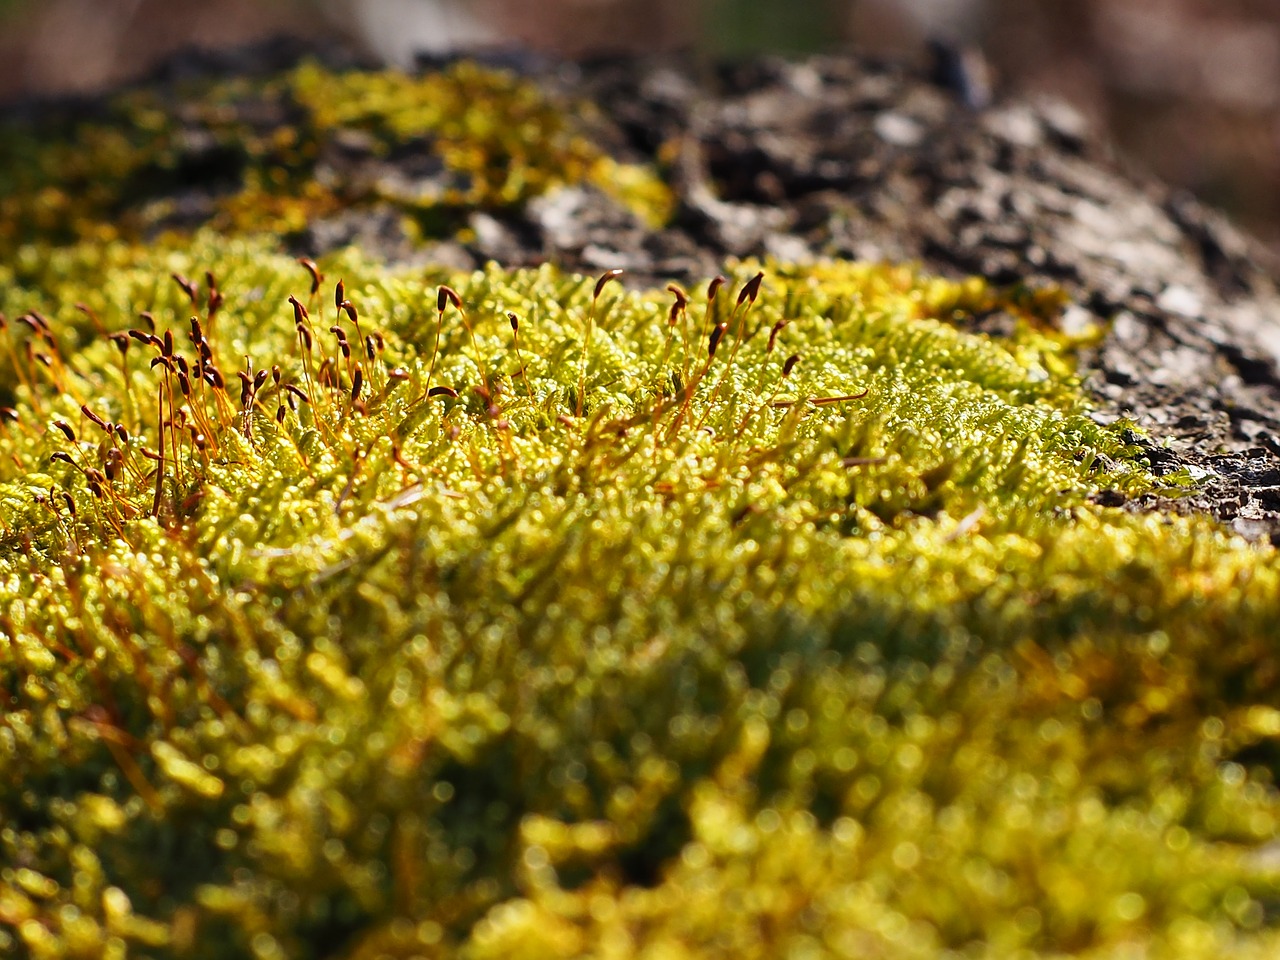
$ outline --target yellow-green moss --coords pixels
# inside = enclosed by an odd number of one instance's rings
[[[765,264],[758,299],[746,285],[761,265],[741,264],[710,306],[704,286],[673,312],[673,296],[554,272],[393,270],[349,252],[326,259],[319,285],[274,239],[348,206],[390,201],[424,234],[455,229],[468,209],[503,210],[564,183],[594,182],[659,221],[670,201],[652,170],[616,165],[554,103],[513,77],[462,65],[441,75],[335,74],[308,64],[277,80],[220,82],[174,99],[142,91],[121,96],[65,139],[11,125],[0,170],[0,744],[0,955],[23,957],[892,957],[1269,958],[1278,952],[1277,770],[1280,574],[1272,549],[1247,545],[1204,519],[1101,509],[1092,495],[1189,482],[1150,476],[1124,425],[1098,426],[1072,372],[1072,344],[1049,324],[1061,293],[941,281],[901,266]],[[424,138],[449,175],[439,194],[413,197],[316,181],[316,157],[344,138],[380,153]],[[128,243],[184,219],[171,198],[192,155],[233,171],[195,236]],[[1009,339],[971,334],[975,316],[999,308],[1017,320]],[[191,317],[209,348],[203,385]]]
[[[0,125],[7,159],[0,167],[0,256],[10,256],[23,243],[136,238],[195,219],[238,233],[296,233],[314,220],[341,210],[381,201],[402,209],[412,236],[444,237],[464,223],[464,211],[512,209],[556,186],[587,181],[599,186],[655,225],[670,215],[670,193],[652,169],[617,162],[589,140],[584,109],[571,110],[512,74],[464,63],[420,77],[397,73],[334,72],[309,62],[278,79],[189,83],[174,91],[141,90],[118,96],[91,113],[86,107],[67,112],[76,118]],[[428,190],[394,184],[390,180],[322,182],[315,177],[317,159],[357,131],[369,137],[359,145],[376,157],[414,143],[443,167]],[[210,193],[183,198],[192,185]]]
[[[0,951],[20,956],[331,957],[1272,957],[1278,949],[1275,760],[1280,578],[1273,552],[1230,537],[1206,520],[1100,509],[1090,495],[1155,485],[1122,432],[1089,419],[1062,340],[1036,321],[1045,299],[923,278],[905,267],[766,265],[758,300],[738,299],[755,266],[742,264],[708,310],[703,289],[672,315],[672,297],[555,273],[393,271],[349,253],[322,263],[322,285],[268,244],[201,233],[189,244],[144,249],[111,242],[22,257],[0,270],[0,302],[18,381],[0,450]],[[160,362],[166,330],[191,371],[195,314],[226,386],[182,392]],[[966,333],[974,312],[998,305],[1027,314],[1009,341]],[[148,310],[161,345],[108,339]],[[211,318],[207,280],[189,298],[170,277],[208,273],[224,300]],[[363,379],[357,402],[332,326],[341,327]],[[247,414],[236,372],[268,371]],[[466,317],[447,302],[433,370],[441,283],[457,289]],[[35,309],[48,320],[48,337],[13,319]],[[361,326],[333,305],[339,276]],[[306,352],[289,295],[308,310]],[[329,388],[318,382],[326,360],[342,369]]]

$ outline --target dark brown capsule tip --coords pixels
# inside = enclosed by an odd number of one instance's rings
[[[438,292],[438,311],[443,312],[450,303],[457,309],[462,309],[462,302],[460,297],[454,289],[446,285],[441,285]]]
[[[676,306],[683,311],[687,306],[687,295],[683,289],[675,283],[671,283],[666,288],[668,292],[672,293],[676,300]]]
[[[728,281],[723,275],[718,275],[712,279],[708,285],[707,294],[708,303],[714,301],[721,286]]]
[[[11,407],[0,407],[0,421],[5,422],[18,422],[19,415],[16,409]]]
[[[783,377],[789,377],[793,369],[800,359],[800,354],[793,354],[786,359],[783,368]]]
[[[519,325],[519,317],[513,312],[508,312],[507,314],[512,330],[518,333]]]
[[[167,330],[166,331],[163,338],[163,354],[167,357],[172,357],[174,341],[171,331]]]
[[[352,402],[358,399],[362,388],[363,379],[361,370],[357,367],[353,376],[353,381],[351,391],[351,398]]]
[[[312,282],[311,293],[314,296],[318,291],[323,280],[323,277],[314,261],[309,258],[304,257],[300,257],[297,262],[307,270],[311,277]]]
[[[721,323],[716,326],[712,331],[709,338],[708,355],[709,358],[714,357],[717,347],[727,328],[727,324]]]
[[[345,288],[344,281],[340,279],[336,284],[335,291],[334,301],[336,309],[342,309],[345,298]]]
[[[65,420],[55,420],[52,425],[60,430],[70,441],[75,442],[77,438],[73,429]]]
[[[605,286],[610,282],[622,276],[624,272],[621,268],[614,268],[604,272],[597,281],[594,288],[593,299],[598,299]]]
[[[431,388],[428,392],[428,397],[445,396],[456,399],[458,395],[457,391],[447,386],[438,386]]]
[[[758,295],[760,287],[764,277],[764,272],[758,272],[755,276],[750,279],[743,287],[739,294],[737,302],[739,306],[748,301],[754,303]]]
[[[139,314],[139,318],[145,322],[150,332],[154,334],[156,327],[154,317],[150,311],[144,311]]]
[[[343,300],[340,307],[347,315],[350,320],[354,323],[358,323],[358,313],[353,303],[348,300]]]
[[[776,322],[771,330],[767,346],[766,352],[771,353],[774,349],[777,337],[787,324],[785,319]]]
[[[198,292],[195,284],[189,279],[179,273],[170,274],[175,283],[179,286],[193,303],[198,299]]]
[[[50,461],[55,461],[64,462],[70,465],[75,466],[74,462],[70,456],[63,451],[57,451],[50,455]]]
[[[275,416],[276,421],[278,424],[282,424],[286,415],[286,408],[283,404],[278,406]]]

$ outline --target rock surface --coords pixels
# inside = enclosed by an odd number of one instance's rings
[[[770,254],[794,260],[807,255],[918,261],[945,276],[975,272],[999,283],[1059,284],[1075,301],[1063,321],[1107,324],[1107,339],[1085,359],[1102,416],[1130,416],[1147,432],[1152,464],[1159,472],[1188,467],[1201,486],[1178,507],[1207,510],[1248,537],[1280,539],[1280,379],[1280,306],[1273,269],[1263,249],[1194,199],[1125,173],[1065,104],[998,103],[981,113],[967,109],[958,96],[901,71],[847,59],[818,58],[803,63],[761,62],[719,73],[714,94],[701,94],[689,74],[667,66],[624,65],[585,71],[583,83],[639,150],[680,144],[677,183],[682,206],[675,229],[634,244],[623,235],[615,260],[658,273],[712,269],[719,256]],[[578,219],[578,241],[543,230],[547,253],[589,270],[605,264],[590,217]]]

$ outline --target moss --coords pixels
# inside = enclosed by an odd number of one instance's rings
[[[1072,368],[1072,344],[1047,324],[1059,294],[930,279],[905,266],[737,264],[730,283],[684,292],[640,292],[547,269],[463,274],[388,268],[350,251],[323,260],[317,280],[270,238],[235,239],[206,228],[187,240],[23,248],[0,267],[1,346],[12,374],[0,439],[0,952],[21,957],[815,956],[1272,957],[1277,949],[1276,644],[1280,575],[1273,549],[1248,545],[1206,520],[1098,507],[1099,492],[1143,493],[1186,478],[1153,478],[1124,426],[1095,423]],[[1009,338],[971,333],[976,317],[996,309],[1014,318]],[[355,92],[344,125],[374,113]]]
[[[58,243],[144,237],[164,228],[187,228],[198,221],[238,233],[297,234],[313,220],[354,207],[386,202],[402,212],[412,235],[445,236],[461,227],[469,210],[511,210],[554,187],[583,181],[595,184],[656,225],[670,214],[671,195],[653,170],[616,161],[589,140],[590,110],[568,110],[513,74],[462,63],[434,74],[334,72],[310,62],[276,79],[189,82],[170,90],[146,89],[120,95],[93,111],[69,108],[35,124],[14,119],[0,128],[9,159],[0,170],[0,256],[38,238]],[[436,166],[414,183],[368,176],[344,150],[372,160],[413,145]],[[329,162],[324,177],[316,177],[320,162]]]

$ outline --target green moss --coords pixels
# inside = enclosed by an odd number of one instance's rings
[[[656,225],[669,216],[671,195],[653,170],[617,162],[588,139],[590,111],[565,109],[529,82],[466,62],[419,78],[397,73],[335,73],[310,62],[275,80],[188,83],[170,91],[142,90],[117,96],[91,114],[82,108],[55,114],[39,123],[12,121],[0,127],[8,159],[0,168],[0,256],[36,239],[57,243],[142,237],[197,221],[239,233],[297,233],[315,219],[354,207],[385,202],[402,211],[412,235],[446,236],[463,225],[465,211],[512,209],[556,186],[582,182],[594,183]],[[350,171],[322,181],[315,174],[321,157],[353,148],[374,158],[412,145],[440,166],[421,182],[406,183]]]
[[[563,956],[1270,957],[1277,952],[1277,647],[1280,577],[1273,549],[1248,545],[1206,520],[1099,508],[1096,493],[1175,492],[1189,477],[1152,477],[1124,425],[1098,426],[1072,369],[1074,343],[1054,331],[1062,292],[937,281],[904,266],[741,264],[710,305],[702,288],[673,311],[673,296],[545,270],[464,275],[388,268],[349,251],[321,262],[325,283],[279,252],[278,237],[350,205],[393,204],[425,235],[456,230],[470,209],[508,210],[564,183],[594,182],[659,221],[670,202],[652,170],[619,165],[585,139],[589,126],[512,77],[463,65],[436,77],[331,73],[309,64],[280,79],[119,96],[96,119],[8,129],[0,182],[0,620],[0,954],[22,957],[559,957]],[[435,193],[316,181],[318,157],[346,143],[376,157],[426,141],[441,166]],[[214,173],[225,188],[180,211],[176,187]],[[970,332],[978,315],[1008,312],[1016,332],[999,340]],[[198,220],[206,227],[143,247],[129,241]]]
[[[1271,957],[1276,950],[1275,774],[1278,575],[1274,553],[1228,536],[1206,520],[1100,509],[1089,498],[1103,489],[1143,492],[1156,484],[1119,428],[1094,423],[1071,371],[1070,346],[1040,321],[1053,298],[925,279],[905,267],[767,265],[758,300],[737,294],[756,266],[743,264],[709,307],[701,290],[673,315],[672,297],[555,273],[393,271],[348,253],[320,265],[330,279],[311,294],[308,273],[266,243],[199,233],[191,243],[145,249],[110,242],[22,256],[0,270],[0,307],[10,318],[39,309],[49,335],[11,319],[3,335],[17,379],[0,456],[0,944],[18,956],[330,957],[815,956]],[[176,371],[198,369],[194,313],[226,391],[205,383],[184,399]],[[975,312],[998,307],[1022,317],[1007,341],[966,332]],[[168,277],[208,272],[223,301],[211,317],[209,281],[186,293]],[[124,337],[144,309],[153,315],[159,346]],[[333,281],[341,275],[360,326],[334,308]],[[447,303],[438,327],[440,283],[456,288],[466,316]],[[310,312],[298,333],[290,294]]]

